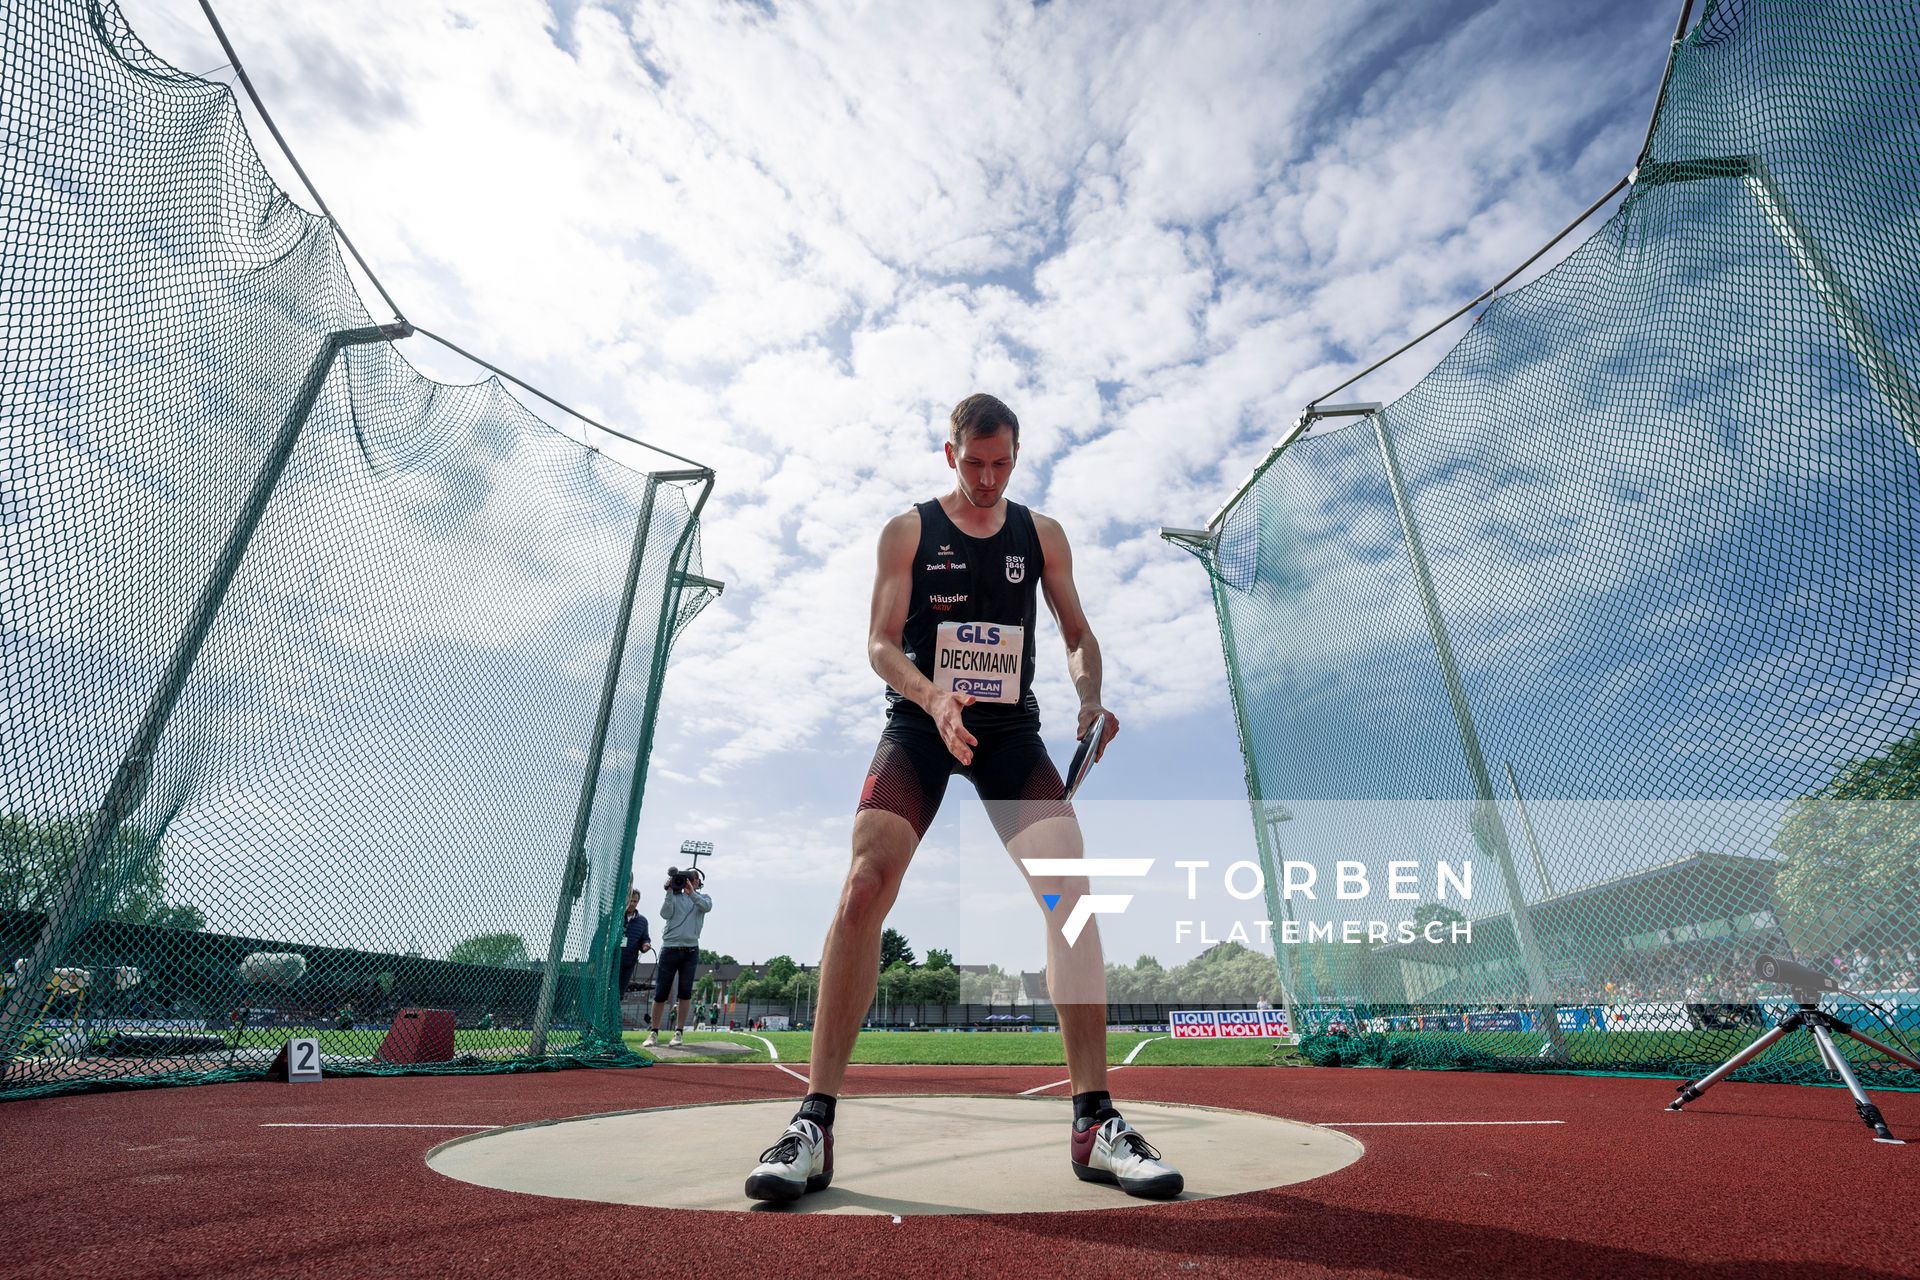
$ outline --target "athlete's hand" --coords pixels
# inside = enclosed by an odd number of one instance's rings
[[[928,708],[945,744],[953,756],[963,765],[970,765],[972,760],[972,748],[977,745],[977,740],[964,726],[961,710],[977,701],[973,695],[948,693],[936,691]]]
[[[1107,746],[1119,732],[1119,723],[1117,717],[1108,709],[1098,704],[1088,704],[1082,706],[1079,713],[1075,736],[1076,740],[1083,737],[1091,726],[1096,716],[1103,714],[1107,717],[1105,729],[1101,740],[1096,746],[1094,757],[1096,762],[1101,759]]]

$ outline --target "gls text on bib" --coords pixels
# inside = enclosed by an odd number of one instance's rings
[[[972,695],[978,702],[1015,704],[1021,701],[1021,665],[1024,653],[1024,626],[977,622],[947,622],[939,624],[932,681],[937,689],[946,692]]]

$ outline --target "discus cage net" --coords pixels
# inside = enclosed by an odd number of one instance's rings
[[[499,379],[453,386],[422,377],[395,350],[409,324],[376,324],[361,305],[329,219],[298,207],[268,176],[229,88],[171,67],[144,47],[111,0],[0,3],[0,616],[0,971],[0,1098],[111,1086],[258,1077],[290,1036],[315,1036],[327,1072],[522,1070],[578,1063],[626,1063],[615,984],[624,900],[665,666],[673,640],[720,588],[700,575],[698,517],[713,475],[699,466],[640,473],[555,428],[508,393]],[[388,1047],[387,1030],[404,1008],[451,1011],[452,1044]]]
[[[1391,404],[1322,418],[1312,407],[1203,532],[1167,531],[1208,567],[1277,940],[1289,920],[1303,941],[1273,949],[1309,1058],[1324,1062],[1698,1074],[1754,1040],[1792,998],[1753,979],[1756,953],[1797,956],[1872,999],[1910,1040],[1920,1020],[1920,397],[1912,372],[1920,352],[1920,6],[1883,0],[1721,0],[1683,34],[1626,200],[1591,237],[1534,282],[1495,299],[1429,374]],[[1392,902],[1416,937],[1355,941],[1311,926],[1337,924],[1343,903],[1275,894],[1287,861],[1309,863],[1330,883],[1336,859],[1426,861],[1460,849],[1480,873],[1471,902]],[[1791,1037],[1740,1071],[1739,1079],[1825,1082],[1814,1047]],[[1913,1074],[1866,1056],[1854,1063],[1876,1088],[1916,1086]],[[1871,1033],[1878,1024],[1853,998],[1827,998]]]

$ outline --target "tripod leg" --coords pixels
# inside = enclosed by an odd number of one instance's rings
[[[1826,1027],[1816,1022],[1810,1028],[1830,1064],[1836,1069],[1853,1098],[1856,1110],[1864,1122],[1875,1131],[1875,1141],[1892,1144],[1900,1144],[1901,1140],[1894,1138],[1882,1115],[1863,1088],[1849,1065],[1833,1043]]]
[[[1837,1062],[1837,1053],[1829,1038],[1815,1035],[1816,1049],[1824,1069],[1831,1078],[1840,1079],[1841,1069]]]
[[[1849,1026],[1843,1029],[1847,1035],[1890,1058],[1916,1070],[1920,1070],[1920,1059],[1916,1059],[1885,1044]]]
[[[1771,1029],[1706,1076],[1697,1081],[1679,1086],[1679,1095],[1666,1109],[1670,1111],[1680,1111],[1684,1104],[1695,1100],[1716,1083],[1762,1053],[1787,1034],[1796,1022],[1795,1018]]]

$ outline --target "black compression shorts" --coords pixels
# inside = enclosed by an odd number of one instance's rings
[[[662,1003],[672,999],[677,979],[678,999],[687,1000],[692,998],[699,958],[699,947],[662,947],[657,955],[654,979],[654,1002]]]
[[[935,818],[951,775],[958,772],[972,780],[1003,843],[1035,823],[1050,817],[1073,817],[1072,807],[1061,800],[1064,785],[1041,740],[1037,718],[1022,717],[1009,723],[967,728],[978,739],[971,766],[964,766],[950,753],[931,717],[896,712],[889,717],[861,793],[858,810],[878,809],[898,814],[912,825],[917,837],[923,837]]]

